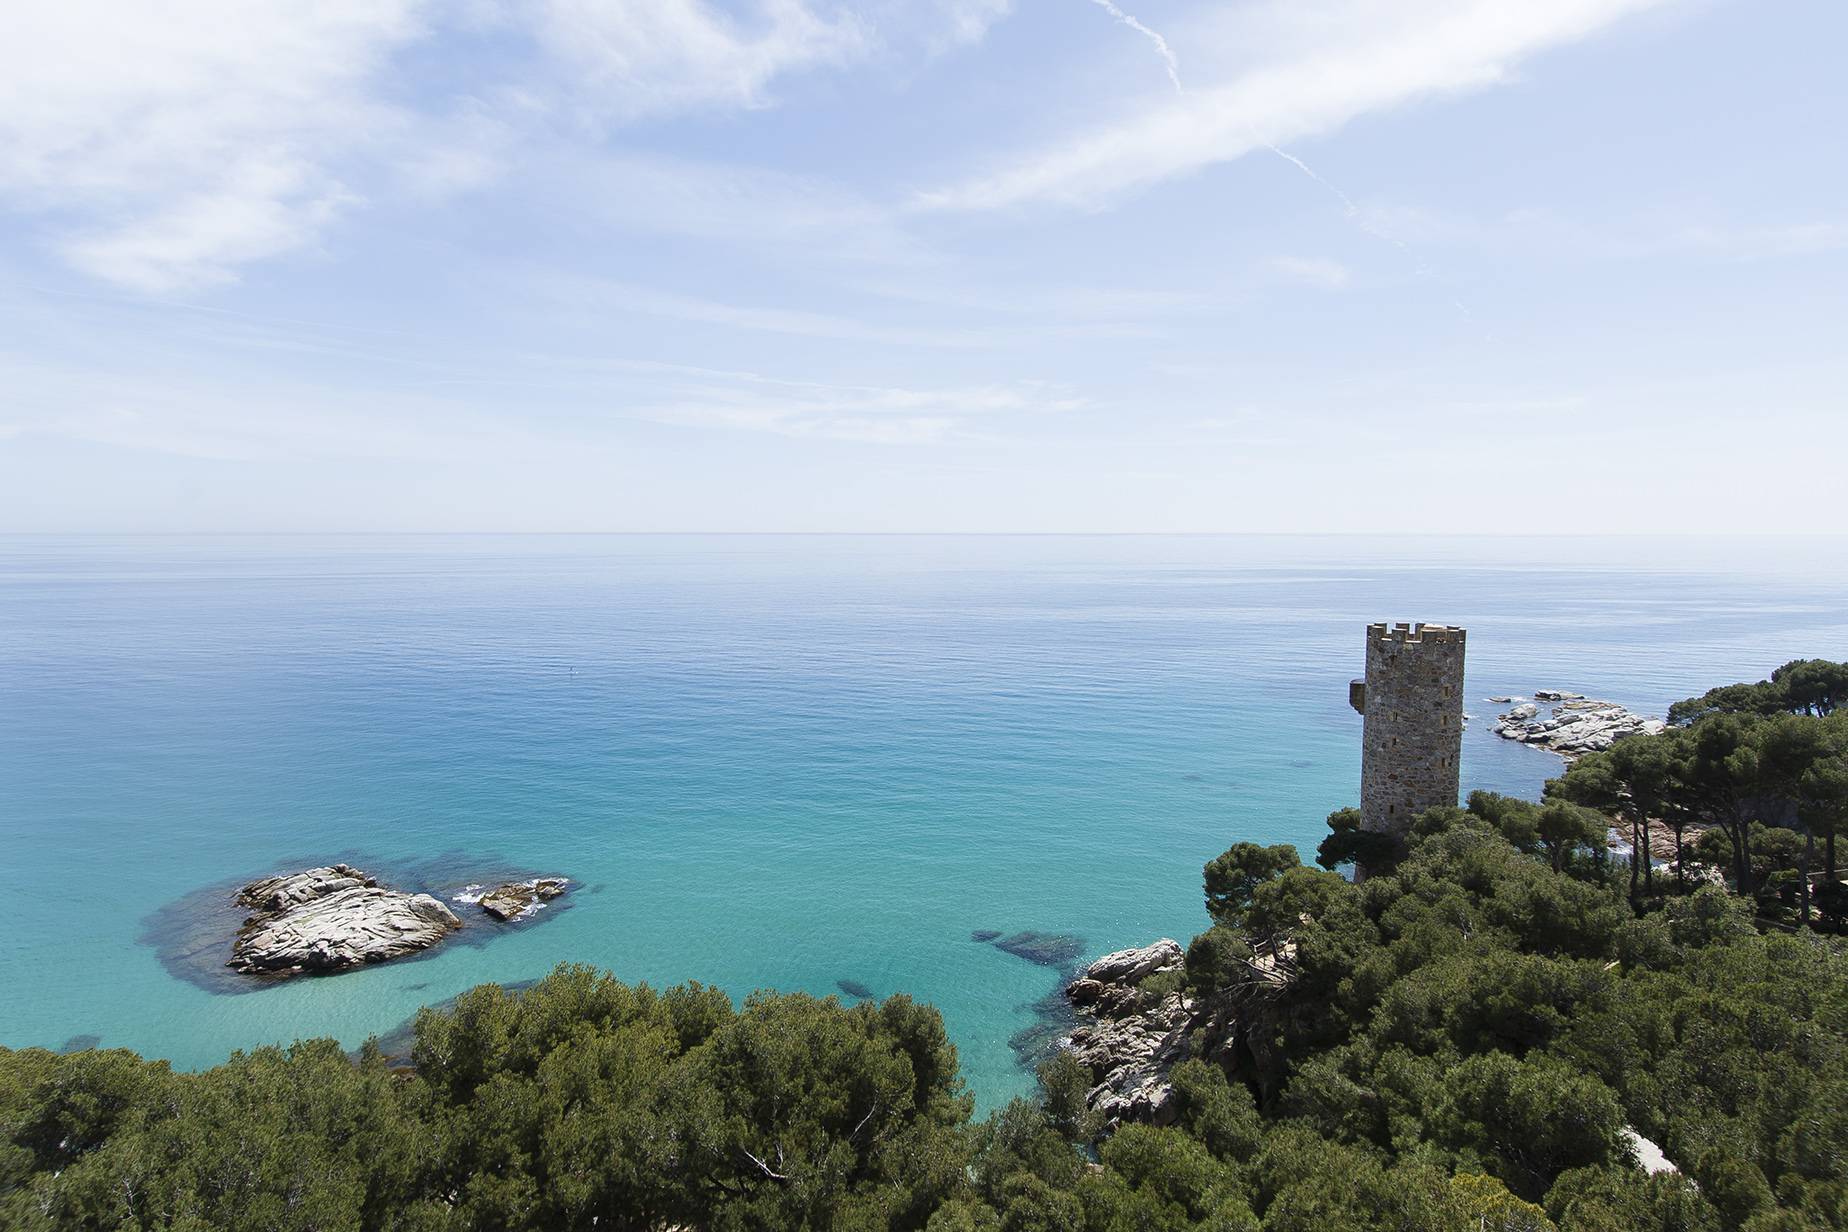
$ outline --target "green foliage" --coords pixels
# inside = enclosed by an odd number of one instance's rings
[[[1332,871],[1348,865],[1383,870],[1389,869],[1403,854],[1403,844],[1396,835],[1361,830],[1361,810],[1349,807],[1331,813],[1327,820],[1330,833],[1317,848],[1316,863]]]
[[[932,1212],[966,1187],[968,1099],[957,1080],[955,1057],[936,1012],[899,997],[851,1009],[801,996],[757,996],[738,1012],[723,995],[693,985],[660,994],[576,967],[562,967],[521,996],[488,985],[463,995],[453,1012],[425,1012],[417,1021],[413,1076],[390,1071],[374,1053],[356,1063],[328,1040],[258,1051],[201,1074],[177,1075],[123,1053],[0,1052],[0,1119],[9,1146],[0,1159],[0,1225],[9,1228],[654,1228],[677,1222],[707,1227],[922,1226]]]
[[[352,1059],[328,1040],[257,1050],[199,1074],[178,1074],[125,1052],[0,1051],[0,1227],[10,1232],[274,1229],[284,1232],[520,1232],[528,1229],[1046,1232],[1775,1232],[1848,1227],[1848,944],[1794,924],[1848,916],[1848,888],[1803,881],[1848,817],[1848,719],[1839,664],[1799,660],[1760,684],[1715,691],[1682,708],[1685,725],[1581,759],[1538,804],[1486,793],[1415,818],[1406,836],[1364,835],[1353,810],[1337,811],[1314,869],[1287,846],[1236,845],[1204,870],[1212,927],[1191,941],[1183,971],[1149,977],[1139,990],[1144,1008],[1179,991],[1203,1014],[1161,1125],[1104,1126],[1088,1104],[1094,1074],[1067,1052],[1040,1068],[1040,1092],[975,1123],[940,1016],[900,995],[875,1005],[758,993],[742,1006],[699,984],[660,992],[566,965],[520,995],[487,985],[417,1019],[408,1070],[392,1070],[374,1046]],[[1609,820],[1641,837],[1650,825],[1711,827],[1693,846],[1747,895],[1678,875],[1673,893],[1612,874],[1603,848]],[[1631,1157],[1630,1130],[1655,1142],[1680,1171],[1647,1176]],[[1329,870],[1359,854],[1369,874],[1358,886]]]
[[[1242,841],[1208,863],[1204,870],[1205,905],[1208,913],[1217,924],[1236,925],[1242,922],[1256,889],[1285,871],[1298,866],[1300,862],[1295,847],[1285,844],[1264,847]]]

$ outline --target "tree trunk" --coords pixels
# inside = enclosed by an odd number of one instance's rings
[[[1685,884],[1683,862],[1683,852],[1685,832],[1685,822],[1679,819],[1671,823],[1675,844],[1675,873],[1677,893],[1685,893]]]
[[[1640,841],[1640,823],[1633,819],[1631,836],[1632,854],[1630,862],[1629,889],[1629,896],[1633,903],[1638,899],[1638,862],[1641,854],[1638,849]]]
[[[1653,881],[1653,856],[1650,825],[1650,820],[1646,814],[1641,819],[1644,889],[1648,896],[1653,897],[1655,892]]]
[[[1813,831],[1805,825],[1805,845],[1800,872],[1800,912],[1802,925],[1807,928],[1811,925],[1811,898],[1810,871],[1813,866],[1814,847],[1815,845]]]
[[[1743,896],[1751,895],[1754,889],[1749,856],[1749,823],[1736,820],[1726,831],[1733,850],[1735,865],[1735,880],[1737,892]]]
[[[1832,826],[1825,835],[1825,869],[1828,881],[1833,882],[1837,879],[1837,870],[1835,844],[1836,835]]]

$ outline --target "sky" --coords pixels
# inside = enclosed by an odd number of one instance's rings
[[[1848,454],[1848,6],[1832,0],[953,0],[29,0],[0,7],[0,531],[1848,532],[1842,461]]]

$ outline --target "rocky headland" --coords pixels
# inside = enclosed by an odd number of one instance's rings
[[[250,911],[235,937],[227,967],[241,974],[275,980],[306,974],[325,974],[406,957],[432,948],[465,927],[462,917],[435,896],[388,887],[358,868],[340,863],[249,882],[234,893],[235,904]],[[541,904],[564,893],[569,881],[558,876],[501,884],[479,893],[456,895],[457,901],[470,902],[498,921],[526,919]]]
[[[1494,731],[1498,736],[1556,754],[1569,764],[1586,754],[1609,749],[1617,740],[1630,735],[1659,733],[1667,726],[1661,720],[1640,715],[1617,703],[1589,698],[1583,695],[1555,690],[1536,690],[1533,701],[1512,697],[1489,698],[1492,703],[1513,705],[1499,716]],[[1552,703],[1544,712],[1540,703]]]
[[[1115,952],[1093,962],[1065,988],[1065,995],[1080,1021],[1061,1046],[1089,1070],[1093,1085],[1086,1101],[1110,1129],[1125,1121],[1163,1125],[1175,1119],[1172,1071],[1180,1063],[1191,1058],[1214,1060],[1261,1087],[1266,1064],[1275,1068],[1276,1058],[1268,1056],[1277,1000],[1294,979],[1294,946],[1288,942],[1255,948],[1241,979],[1207,997],[1194,996],[1179,980],[1185,955],[1177,941],[1164,938],[1147,946]]]

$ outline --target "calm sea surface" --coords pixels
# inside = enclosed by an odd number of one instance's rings
[[[1490,736],[1487,696],[1559,686],[1661,713],[1671,700],[1811,654],[1848,659],[1848,543],[1825,541],[665,536],[661,537],[0,538],[0,877],[11,906],[0,939],[0,1044],[58,1046],[83,1035],[197,1068],[256,1044],[329,1034],[351,1046],[478,982],[527,980],[568,959],[606,967],[625,980],[836,993],[842,980],[881,996],[902,990],[940,1006],[984,1106],[1029,1085],[1008,1042],[1060,974],[970,939],[977,929],[1075,934],[1087,955],[1202,928],[1198,867],[1236,839],[1316,845],[1327,813],[1357,798],[1360,720],[1345,705],[1367,620],[1435,619],[1470,628],[1465,785],[1534,794],[1558,763]],[[182,963],[174,903],[207,887],[341,857],[435,888],[472,870],[567,874],[582,888],[535,924],[405,963],[240,993],[211,978],[216,950]]]

